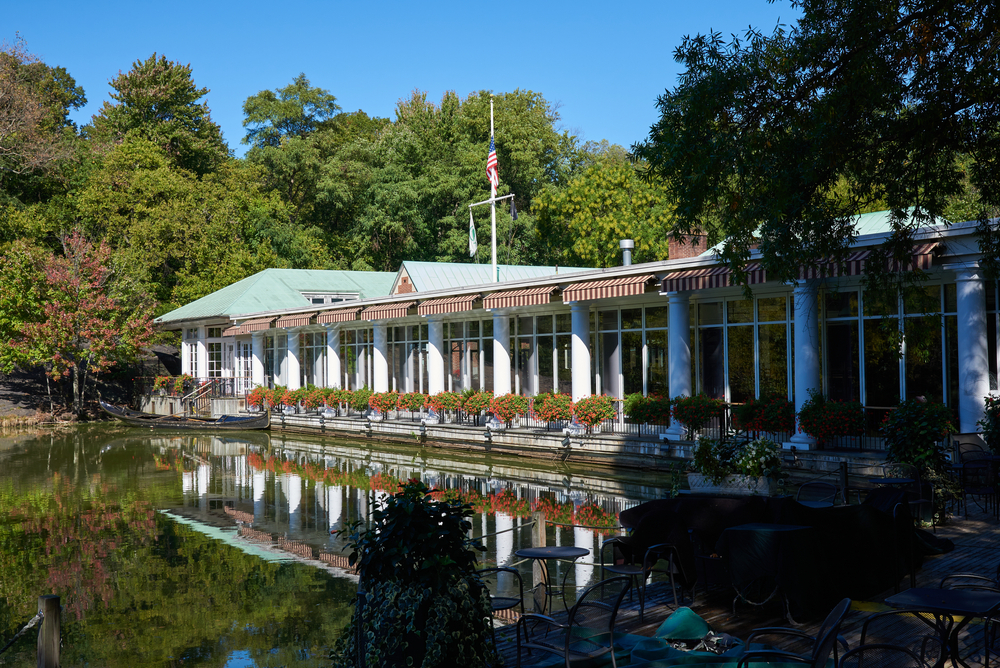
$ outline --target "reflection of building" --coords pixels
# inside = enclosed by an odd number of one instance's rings
[[[794,286],[775,282],[756,265],[748,266],[754,297],[747,300],[711,251],[692,257],[596,270],[537,274],[492,284],[472,276],[465,282],[455,281],[456,273],[478,266],[407,263],[393,278],[377,273],[359,278],[374,287],[357,290],[356,300],[313,302],[305,281],[280,293],[288,297],[234,310],[222,308],[235,293],[272,275],[264,272],[159,318],[159,327],[184,330],[186,371],[198,376],[241,375],[249,368],[253,383],[278,382],[294,388],[306,383],[353,388],[368,384],[376,391],[483,389],[494,393],[560,391],[578,398],[594,393],[686,395],[698,392],[737,403],[771,392],[788,395],[799,407],[815,389],[835,399],[858,400],[869,406],[892,406],[902,398],[921,396],[948,404],[960,415],[960,432],[975,431],[986,393],[997,388],[997,282],[983,280],[972,222],[920,233],[904,270],[926,272],[925,302],[877,305],[863,292],[861,274],[872,247],[886,236],[887,213],[859,216],[857,250],[845,266],[801,266]],[[886,316],[903,335],[924,324],[919,355],[905,346],[899,358],[886,333]],[[215,364],[209,354],[215,345],[244,352]],[[806,447],[811,439],[800,433],[792,440]]]

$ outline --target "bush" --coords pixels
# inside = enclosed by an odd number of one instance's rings
[[[373,394],[369,397],[369,406],[380,413],[383,417],[387,417],[389,411],[396,409],[399,404],[400,397],[398,392],[392,391]]]
[[[623,407],[624,412],[635,424],[647,424],[666,425],[670,423],[672,403],[670,399],[656,395],[645,397],[638,393],[626,396]]]
[[[155,391],[162,389],[166,389],[169,384],[170,384],[171,380],[171,376],[156,376],[154,380],[153,389]]]
[[[543,421],[550,422],[561,420],[571,420],[573,413],[573,404],[571,396],[566,394],[552,393],[544,393],[535,397],[533,403],[533,411],[537,418]]]
[[[428,402],[431,407],[437,412],[442,415],[444,411],[456,411],[461,409],[462,405],[462,395],[454,392],[441,392],[437,394],[429,397]]]
[[[884,440],[886,447],[887,461],[915,466],[924,476],[930,472],[942,473],[947,465],[944,442],[945,437],[954,431],[951,420],[951,412],[944,404],[911,399],[901,403],[886,415],[880,428],[880,434]]]
[[[985,397],[984,418],[976,423],[982,430],[982,437],[990,451],[995,454],[1000,454],[1000,397],[991,395]]]
[[[421,410],[427,403],[427,395],[419,392],[412,392],[404,394],[399,397],[399,406],[400,408],[414,412]]]
[[[615,403],[616,399],[607,395],[593,395],[581,399],[573,404],[574,414],[578,422],[586,426],[589,430],[606,420],[612,419],[616,417]]]
[[[527,413],[529,404],[527,397],[515,394],[506,394],[498,397],[493,397],[490,403],[490,410],[497,419],[508,424],[516,417]]]
[[[744,403],[733,408],[733,419],[734,427],[748,432],[784,433],[793,433],[795,429],[795,415],[794,404],[783,395],[771,394],[757,399],[751,399]]]
[[[864,410],[861,404],[857,402],[831,401],[815,390],[809,390],[810,397],[803,405],[798,414],[799,430],[814,438],[821,444],[830,439],[843,436],[856,436],[864,434]]]
[[[471,391],[463,395],[462,410],[469,415],[476,416],[488,408],[493,397],[492,393],[484,392],[479,392]]]
[[[356,411],[363,411],[369,407],[369,400],[373,393],[369,388],[365,387],[348,393],[347,403],[349,404],[350,408]]]
[[[724,402],[710,398],[702,393],[688,397],[675,397],[672,402],[672,417],[685,426],[688,438],[693,438],[695,432],[700,430],[713,418],[722,417]]]
[[[721,448],[719,441],[705,437],[699,437],[693,453],[692,467],[694,472],[706,476],[716,485],[729,475],[735,473],[735,465],[731,458],[732,453]]]
[[[187,374],[182,374],[175,377],[173,384],[173,393],[179,395],[184,395],[186,388],[190,387],[193,377]]]
[[[246,403],[248,407],[262,407],[264,402],[267,397],[267,389],[261,386],[256,386],[246,397]]]

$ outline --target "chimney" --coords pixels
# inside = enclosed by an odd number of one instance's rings
[[[622,266],[630,266],[632,263],[632,251],[634,248],[634,241],[631,239],[624,239],[620,241],[619,247],[623,252]]]
[[[700,255],[707,250],[707,235],[703,234],[682,235],[680,238],[675,238],[672,234],[668,236],[668,259],[674,260],[694,257]]]

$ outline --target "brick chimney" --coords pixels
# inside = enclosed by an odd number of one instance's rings
[[[694,257],[700,255],[708,249],[707,242],[707,235],[703,234],[682,235],[681,241],[670,235],[668,239],[668,259],[673,260]]]

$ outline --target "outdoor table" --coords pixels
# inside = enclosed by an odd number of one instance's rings
[[[718,541],[717,551],[724,559],[736,591],[734,606],[741,599],[753,605],[764,605],[779,594],[783,597],[786,613],[792,622],[790,597],[798,603],[804,600],[803,585],[809,581],[806,565],[812,561],[810,556],[812,540],[815,530],[810,526],[761,523],[749,523],[725,529]]]
[[[949,655],[954,665],[969,666],[959,657],[959,634],[974,618],[987,618],[1000,607],[1000,593],[989,591],[969,589],[912,588],[887,598],[884,602],[892,608],[926,612],[935,614],[935,630],[939,635],[944,647],[943,653]],[[952,617],[960,618],[957,624],[953,622]]]
[[[532,547],[519,549],[513,554],[520,559],[531,559],[539,568],[541,575],[541,583],[535,589],[534,599],[537,607],[544,614],[548,609],[548,600],[554,596],[562,596],[566,608],[565,591],[565,584],[569,571],[564,574],[562,585],[557,592],[551,585],[547,561],[552,560],[560,560],[572,563],[579,558],[587,555],[591,552],[585,548],[570,546],[548,546],[544,547]]]

